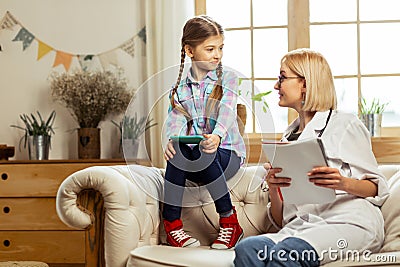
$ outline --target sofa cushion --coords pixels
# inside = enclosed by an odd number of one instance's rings
[[[380,252],[400,251],[400,197],[400,171],[399,171],[391,177],[388,182],[390,191],[390,195],[383,205],[381,209],[385,222],[385,237],[384,244]]]
[[[128,259],[127,267],[141,266],[142,267],[163,267],[167,266],[186,267],[233,267],[234,254],[234,250],[219,250],[211,249],[207,246],[203,246],[195,248],[179,248],[167,246],[157,245],[155,246],[143,246],[131,251],[129,261]]]
[[[238,219],[242,228],[243,228],[245,237],[267,232],[275,232],[276,230],[268,219],[267,211],[268,197],[268,192],[263,191],[260,186],[265,174],[265,169],[261,166],[251,166],[247,167],[242,167],[235,176],[228,180],[228,186],[230,189],[232,203],[236,208]],[[218,237],[219,223],[219,217],[211,197],[205,186],[197,186],[192,183],[187,183],[187,187],[185,188],[184,199],[185,206],[182,210],[182,218],[185,232],[198,239],[202,245],[209,245]],[[165,232],[161,223],[160,228],[160,243],[165,243]]]
[[[180,248],[158,245],[154,245],[152,246],[144,246],[131,251],[129,259],[126,267],[134,267],[138,266],[143,267],[164,267],[168,266],[183,267],[234,267],[233,262],[235,255],[233,250],[214,250],[207,246],[203,246],[195,248]],[[369,266],[378,266],[383,267],[400,265],[400,252],[388,252],[386,253],[378,253],[364,256],[360,255],[359,258],[350,256],[348,259],[339,260],[323,265],[324,267]]]

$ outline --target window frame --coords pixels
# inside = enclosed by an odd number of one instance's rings
[[[391,76],[391,74],[385,75],[361,74],[360,65],[360,23],[369,23],[364,21],[360,21],[359,14],[359,5],[357,5],[357,21],[349,22],[309,22],[309,0],[288,0],[288,23],[287,27],[288,31],[288,51],[303,47],[310,47],[310,25],[336,24],[351,23],[357,23],[357,67],[357,74],[344,76],[336,76],[333,78],[340,78],[357,77],[358,81],[358,98],[360,102],[361,88],[361,78],[367,77],[386,76]],[[245,138],[247,143],[251,149],[251,153],[249,153],[249,162],[259,162],[260,154],[262,152],[259,144],[262,138],[275,139],[280,139],[281,133],[268,134],[256,133],[253,125],[253,133],[246,133],[247,137]],[[382,127],[381,137],[372,137],[372,143],[376,153],[378,146],[380,150],[385,150],[386,139],[390,138],[391,142],[400,141],[400,126],[398,127]],[[206,9],[206,0],[195,0],[195,15],[207,14]],[[288,124],[297,117],[297,112],[291,109],[288,109]],[[370,23],[376,23],[393,22],[393,20],[377,20]],[[390,158],[394,162],[400,162],[400,155]],[[384,160],[383,160],[382,156],[377,156],[378,162],[390,163]],[[250,25],[250,29],[260,28]],[[252,81],[261,80],[256,78],[251,78]],[[252,59],[251,67],[253,72],[253,61]],[[252,0],[249,1],[252,5]],[[271,28],[269,27],[261,27],[264,28]]]

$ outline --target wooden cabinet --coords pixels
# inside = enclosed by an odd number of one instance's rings
[[[57,160],[35,161],[0,161],[0,259],[4,261],[33,260],[46,262],[51,266],[87,266],[87,238],[89,231],[72,229],[65,225],[57,216],[55,203],[57,191],[62,181],[71,174],[87,167],[99,165],[117,165],[126,164],[124,160]],[[138,165],[145,162],[138,161]]]

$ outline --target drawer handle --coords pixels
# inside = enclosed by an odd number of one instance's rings
[[[10,240],[4,240],[3,243],[5,247],[9,247],[11,243]]]
[[[4,213],[9,213],[10,211],[10,207],[4,207],[3,210]]]
[[[7,180],[8,178],[8,177],[7,173],[2,173],[1,176],[2,180]]]

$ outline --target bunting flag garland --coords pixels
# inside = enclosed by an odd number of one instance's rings
[[[115,51],[109,51],[111,52],[100,54],[99,57],[100,61],[103,67],[104,66],[111,65],[118,66],[117,53],[116,55]]]
[[[18,23],[14,17],[13,17],[9,11],[7,11],[6,14],[2,20],[1,19],[0,26],[0,30],[6,29],[10,29],[14,27]]]
[[[138,36],[144,41],[142,42],[146,43],[146,27],[144,27],[139,31]]]
[[[21,28],[17,35],[16,36],[12,41],[22,41],[23,43],[23,50],[24,50],[31,45],[31,44],[35,38],[33,34],[32,34],[24,28]]]
[[[130,55],[133,59],[134,55],[134,38],[136,37],[133,37],[120,46],[120,48]]]
[[[8,10],[0,22],[0,31],[5,29],[12,30],[16,24],[22,27],[12,41],[14,42],[21,41],[23,45],[23,51],[27,49],[35,39],[38,43],[37,60],[39,60],[52,51],[55,51],[55,58],[53,66],[54,67],[61,65],[68,71],[71,65],[73,57],[77,57],[79,63],[84,70],[91,66],[93,58],[97,56],[100,61],[103,68],[105,68],[109,65],[113,65],[118,66],[118,59],[116,51],[117,49],[121,49],[133,58],[135,55],[135,42],[136,38],[140,38],[146,44],[146,28],[144,27],[135,35],[118,47],[108,51],[95,55],[85,55],[73,54],[55,49],[37,38],[23,26],[20,22],[15,19],[11,13]]]
[[[85,71],[91,68],[92,64],[92,60],[94,56],[95,55],[78,55],[77,57],[79,62],[82,69],[82,70],[86,70]]]
[[[55,67],[59,65],[64,65],[64,66],[67,72],[68,71],[71,64],[72,59],[73,55],[71,54],[60,51],[57,51],[56,53],[56,57],[54,62],[53,67]]]
[[[46,44],[38,40],[38,49],[37,60],[41,60],[40,59],[51,51],[53,50],[53,48]]]

